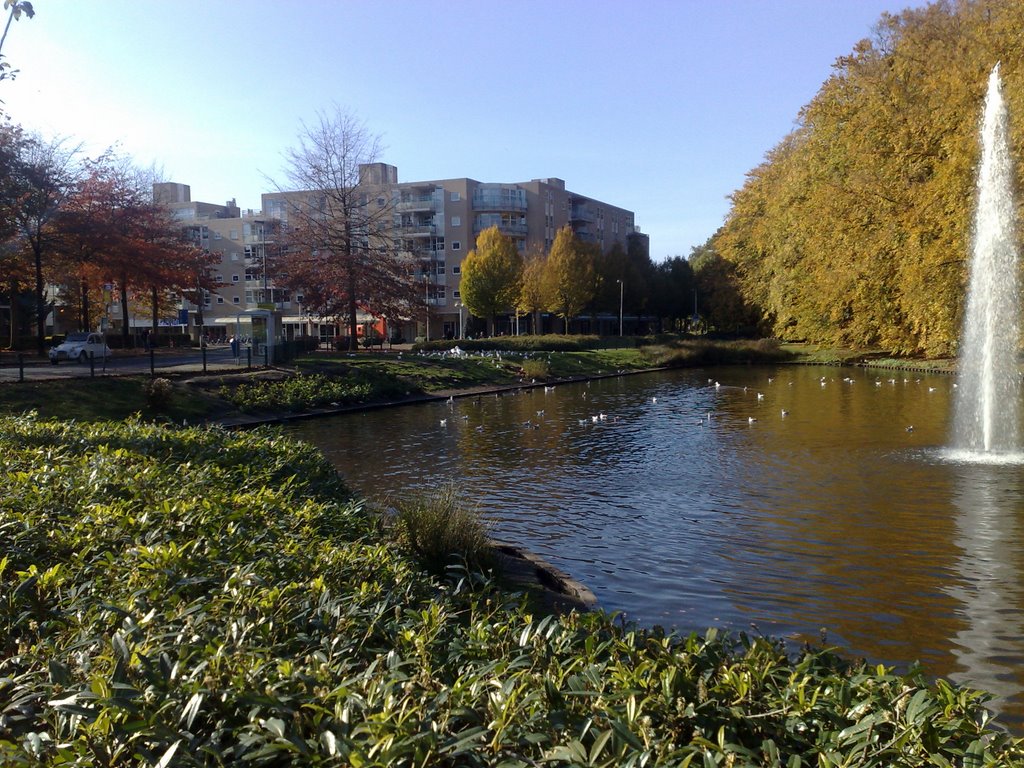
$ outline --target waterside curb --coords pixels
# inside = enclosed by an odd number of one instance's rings
[[[602,374],[568,377],[554,380],[504,385],[489,385],[463,389],[441,390],[431,394],[415,395],[400,399],[315,409],[292,413],[276,413],[272,415],[238,415],[215,419],[210,422],[228,428],[252,428],[337,415],[342,415],[386,408],[477,397],[486,395],[503,396],[533,389],[641,374],[670,370],[667,366],[650,368],[625,370]]]
[[[538,555],[515,544],[494,539],[493,546],[499,572],[512,585],[538,591],[546,608],[560,614],[575,610],[585,612],[599,609],[598,599],[590,589]]]

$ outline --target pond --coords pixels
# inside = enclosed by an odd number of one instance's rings
[[[1016,462],[977,464],[958,461],[947,449],[954,377],[862,369],[785,366],[687,370],[638,375],[378,411],[294,424],[289,430],[320,447],[355,489],[370,497],[409,495],[454,482],[491,523],[494,535],[535,551],[591,588],[603,607],[640,623],[700,632],[711,626],[836,645],[846,654],[903,669],[919,660],[929,673],[990,691],[1001,721],[1015,732],[1024,732],[1024,539],[1021,465]]]

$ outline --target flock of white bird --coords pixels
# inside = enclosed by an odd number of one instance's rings
[[[586,418],[577,418],[579,426],[619,422],[619,417],[599,411]],[[880,387],[887,383],[891,386],[921,383],[921,379],[898,378],[890,378],[885,382],[881,379],[875,379],[874,386]],[[739,390],[746,394],[752,388],[748,385],[725,385],[710,377],[706,382],[716,390],[726,389]],[[522,427],[528,429],[538,429],[545,416],[545,409],[535,411],[537,421],[529,420],[523,422]],[[697,419],[696,424],[702,426],[712,423],[715,414],[709,411],[705,416]],[[517,395],[517,389],[494,393],[494,398]],[[838,380],[822,376],[819,380],[820,386],[824,387]],[[851,377],[844,377],[840,382],[847,385],[854,385],[857,381]],[[756,391],[756,401],[760,403],[765,400],[765,392]],[[791,414],[787,408],[780,408],[780,418],[784,419]],[[544,385],[543,392],[547,394],[556,390],[554,385]],[[446,401],[449,408],[454,408],[455,398],[451,395]],[[449,417],[440,418],[440,427],[446,427],[449,422]],[[755,424],[759,419],[751,414],[747,419],[748,424]],[[658,397],[653,395],[650,399],[650,405],[658,405]],[[930,394],[936,391],[936,387],[928,385],[927,390]],[[775,381],[774,377],[767,377],[767,384],[772,385]],[[476,395],[473,401],[479,405],[481,397]],[[464,422],[470,418],[466,413],[460,417]],[[906,426],[906,431],[913,432],[914,426]],[[581,395],[582,399],[587,399],[586,389]],[[474,428],[478,431],[483,431],[483,425]],[[787,386],[792,386],[793,382],[789,381]],[[590,381],[585,386],[590,388]],[[958,385],[953,383],[953,389]]]

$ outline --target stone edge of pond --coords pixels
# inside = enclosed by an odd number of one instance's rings
[[[539,594],[545,607],[557,614],[572,611],[591,611],[600,607],[597,598],[589,588],[535,553],[515,544],[498,540],[492,541],[498,571],[512,586],[522,586]]]
[[[599,603],[594,593],[588,587],[535,553],[515,544],[498,540],[492,540],[498,570],[503,578],[513,586],[527,589],[540,598],[542,604],[546,609],[558,614],[574,611],[591,611],[599,608]],[[293,413],[266,415],[241,415],[217,419],[212,422],[227,428],[249,428],[406,405],[436,402],[488,395],[503,396],[525,390],[666,370],[665,366],[645,369],[625,370],[602,374],[564,378],[550,381],[484,386],[466,389],[447,390],[395,400],[361,404]]]
[[[211,419],[209,423],[229,428],[253,428],[258,427],[394,407],[491,395],[499,396],[514,395],[520,391],[568,384],[669,370],[671,367],[653,367],[641,369],[622,370],[604,374],[568,377],[555,380],[499,385],[485,385],[471,388],[443,390],[428,394],[410,396],[405,398],[316,409],[292,413],[237,414],[220,418]]]

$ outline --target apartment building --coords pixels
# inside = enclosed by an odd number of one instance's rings
[[[186,325],[190,333],[202,332],[214,338],[227,338],[239,332],[238,326],[252,326],[246,313],[259,309],[271,309],[282,313],[282,327],[286,338],[309,334],[320,335],[324,324],[332,331],[334,325],[317,323],[304,312],[301,294],[293,295],[288,289],[274,285],[267,268],[267,259],[273,248],[277,221],[269,220],[259,212],[239,209],[233,199],[222,205],[192,201],[188,184],[159,183],[154,185],[154,200],[168,208],[195,244],[219,255],[219,264],[213,276],[219,287],[204,293],[202,305],[183,300],[179,309],[179,325]]]
[[[569,224],[579,238],[607,250],[617,241],[625,247],[630,236],[643,236],[636,225],[634,212],[566,189],[563,179],[547,178],[515,183],[493,183],[461,178],[399,183],[397,167],[383,163],[360,165],[360,186],[365,189],[367,204],[391,211],[394,245],[409,255],[416,281],[422,282],[426,311],[417,318],[407,318],[402,328],[390,328],[390,333],[403,336],[458,337],[464,333],[467,318],[459,290],[461,264],[482,230],[495,225],[513,240],[520,252],[549,251],[558,229]],[[161,183],[155,190],[156,198],[168,206],[202,246],[221,254],[220,280],[225,286],[208,296],[203,308],[205,322],[226,324],[241,311],[272,306],[282,312],[287,336],[309,333],[328,340],[338,330],[303,313],[302,297],[274,287],[273,276],[263,269],[278,227],[288,225],[289,211],[309,201],[309,192],[278,192],[262,194],[261,212],[241,212],[230,200],[223,206],[192,202],[186,185]],[[498,326],[507,332],[515,330],[506,318]]]

